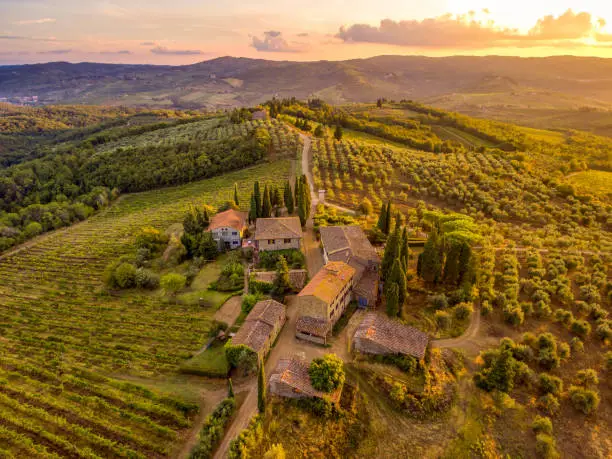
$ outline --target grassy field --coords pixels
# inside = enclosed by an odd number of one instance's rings
[[[253,181],[280,182],[289,178],[290,161],[277,161],[208,180],[177,187],[125,196],[111,208],[76,226],[51,234],[20,250],[0,259],[0,441],[4,451],[18,457],[46,457],[55,455],[73,457],[154,457],[168,454],[182,430],[188,427],[195,407],[112,377],[124,375],[142,379],[175,374],[179,365],[204,345],[214,309],[191,304],[172,304],[157,296],[130,292],[117,297],[103,293],[102,273],[109,262],[134,250],[134,233],[144,225],[163,229],[180,220],[191,204],[217,205],[232,197],[234,184],[238,184],[241,202],[246,206]]]
[[[561,132],[533,128],[521,126],[517,126],[518,129],[523,132],[530,137],[536,140],[540,141],[547,142],[554,145],[561,144],[565,142],[565,135]]]
[[[590,170],[572,174],[568,179],[569,183],[575,186],[578,190],[590,192],[602,196],[609,196],[612,192],[612,172],[602,171]]]

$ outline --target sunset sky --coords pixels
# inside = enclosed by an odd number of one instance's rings
[[[612,57],[612,1],[594,0],[573,1],[563,0],[516,1],[444,0],[417,1],[405,0],[307,0],[216,0],[133,0],[127,1],[99,0],[0,0],[0,64],[64,61],[78,62],[82,61],[169,64],[187,64],[226,55],[282,60],[350,59],[385,54],[418,54],[436,56],[459,54],[481,55],[486,54],[537,56],[565,54]]]

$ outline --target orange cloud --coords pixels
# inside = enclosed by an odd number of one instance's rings
[[[473,12],[455,16],[448,14],[439,17],[420,20],[395,21],[390,19],[381,20],[379,27],[363,24],[354,24],[347,28],[342,26],[336,36],[345,42],[364,43],[375,43],[417,47],[458,48],[479,48],[511,46],[527,47],[534,46],[557,46],[564,42],[571,42],[572,46],[581,43],[575,41],[588,37],[593,37],[599,41],[608,41],[607,36],[597,33],[606,21],[594,19],[589,12],[576,13],[569,10],[557,18],[551,15],[540,18],[534,26],[527,34],[521,33],[516,29],[503,28],[491,21],[475,20]]]

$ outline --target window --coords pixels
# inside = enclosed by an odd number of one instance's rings
[[[275,240],[273,239],[269,239],[268,242],[268,244],[274,244],[275,242]]]
[[[232,233],[233,236],[237,236],[238,234],[238,232],[234,231]]]
[[[291,239],[285,238],[284,241],[285,244],[291,243]]]

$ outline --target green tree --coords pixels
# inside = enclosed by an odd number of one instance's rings
[[[336,354],[327,354],[320,358],[313,359],[310,365],[309,370],[312,386],[317,390],[324,392],[332,392],[343,385],[345,378],[345,374],[342,361]]]
[[[255,181],[254,184],[254,188],[253,193],[255,202],[255,206],[257,217],[259,219],[262,215],[262,198],[259,181]]]
[[[257,206],[255,195],[254,193],[251,194],[250,203],[250,207],[248,217],[250,223],[252,223],[256,221],[258,217]]]
[[[266,381],[264,363],[260,362],[259,366],[258,377],[258,409],[259,413],[264,414],[266,407],[266,400],[267,396]]]
[[[170,273],[161,277],[160,284],[163,289],[167,293],[172,296],[176,295],[178,291],[185,287],[186,283],[186,279],[183,275],[176,273]]]
[[[391,317],[397,317],[399,313],[399,289],[398,285],[394,283],[390,283],[388,287],[386,285],[386,310],[387,314]]]
[[[407,293],[406,286],[406,277],[404,272],[399,258],[395,258],[391,271],[385,283],[385,288],[388,284],[392,285],[396,285],[398,289],[398,304],[400,311],[405,301]]]
[[[388,235],[389,233],[390,235],[392,221],[393,211],[391,201],[388,201],[387,205],[386,214],[384,233]]]
[[[239,199],[237,183],[235,183],[234,188],[234,202],[238,207],[240,204],[240,203]]]
[[[284,204],[283,200],[283,196],[281,192],[279,187],[274,187],[273,190],[275,190],[271,194],[271,198],[273,207],[282,207]]]
[[[325,132],[323,126],[320,124],[315,128],[314,133],[315,136],[320,138],[324,136]]]
[[[400,236],[399,232],[399,228],[396,229],[387,240],[381,265],[381,276],[384,281],[390,275],[393,265],[394,261],[398,258],[399,252],[399,240]]]
[[[232,379],[230,378],[228,378],[228,398],[233,398],[235,397],[233,387]]]
[[[385,231],[387,224],[388,216],[387,212],[387,208],[384,203],[381,206],[381,208],[377,224],[377,227],[382,233],[387,234]]]
[[[425,244],[423,252],[419,255],[417,269],[417,274],[428,283],[438,284],[442,280],[443,262],[444,258],[443,245],[443,241],[437,230],[434,229],[429,236],[427,241]]]
[[[401,239],[401,243],[399,247],[398,256],[401,262],[402,267],[405,273],[409,272],[408,271],[409,265],[409,261],[411,256],[410,249],[409,245],[408,232],[405,226],[402,231]]]
[[[286,260],[285,256],[280,256],[278,260],[277,265],[276,276],[274,282],[274,291],[278,294],[282,294],[286,292],[291,289],[289,274],[289,267]]]
[[[285,184],[284,193],[284,199],[285,205],[289,214],[293,214],[294,210],[295,210],[294,205],[294,201],[293,194],[290,183],[288,180]]]
[[[341,126],[337,124],[334,133],[334,137],[336,141],[341,141],[343,137],[343,131]]]
[[[125,262],[118,265],[114,272],[114,277],[116,285],[120,288],[126,289],[127,288],[131,288],[135,286],[137,268],[130,263],[125,263]]]
[[[272,207],[270,196],[270,191],[267,185],[267,183],[264,188],[263,199],[261,214],[262,218],[267,218],[271,217]]]
[[[273,444],[266,452],[263,457],[265,459],[286,459],[286,454],[282,444],[278,443],[279,444]]]

